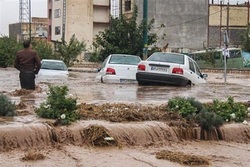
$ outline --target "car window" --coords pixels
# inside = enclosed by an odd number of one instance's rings
[[[109,57],[107,57],[104,61],[101,66],[101,68],[102,70],[105,66]]]
[[[112,57],[111,55],[111,58],[109,62],[109,64],[125,64],[132,65],[136,65],[141,61],[140,58],[139,58],[136,56],[117,56],[113,55]]]
[[[195,72],[195,67],[192,60],[191,59],[187,59],[189,60],[189,69],[194,72]]]
[[[152,54],[148,59],[148,61],[155,61],[166,62],[173,63],[184,64],[184,55],[178,54],[164,53],[159,52]]]
[[[63,71],[67,70],[67,66],[62,62],[47,61],[43,61],[41,67],[41,69],[57,70],[63,70]]]
[[[202,76],[201,70],[200,69],[197,63],[195,62],[194,61],[195,70],[196,68],[196,73],[198,76]]]

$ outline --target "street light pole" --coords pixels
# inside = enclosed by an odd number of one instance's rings
[[[226,30],[225,29],[224,36],[224,47],[223,51],[224,65],[224,81],[226,84],[227,80],[227,71],[226,73],[227,69],[227,58],[228,54],[227,56],[228,50],[227,46],[228,48],[228,35]]]
[[[148,0],[143,0],[143,25],[144,23],[143,30],[143,58],[144,60],[147,59],[148,49],[148,31],[147,27],[148,11]]]

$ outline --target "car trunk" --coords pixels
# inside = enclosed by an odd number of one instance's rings
[[[158,63],[151,61],[153,62],[148,62],[146,69],[147,72],[159,73],[172,74],[172,69],[175,67],[180,67],[180,65],[179,64],[171,63]]]
[[[124,76],[126,76],[126,78],[135,78],[135,75],[137,71],[137,65],[122,65],[118,64],[120,65],[115,66],[117,65],[112,65],[112,68],[114,68],[116,72],[117,77],[118,76],[121,76],[121,78]]]

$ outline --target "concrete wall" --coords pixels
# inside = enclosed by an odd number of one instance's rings
[[[83,41],[83,39],[88,46],[92,44],[93,38],[93,5],[92,0],[84,0],[84,2],[79,3],[79,0],[69,0],[71,1],[67,1],[67,7],[66,34],[66,41],[69,41],[73,34],[75,34],[77,39],[81,41]]]
[[[163,0],[148,0],[148,16],[149,20],[155,19],[155,23],[152,32],[156,32],[159,38],[157,45],[158,47],[162,47],[168,43],[170,48],[185,48],[198,49],[203,48],[204,42],[208,41],[207,40],[208,18],[208,0],[167,0],[169,1]],[[138,6],[138,21],[141,21],[143,17],[143,0],[135,0],[135,2]],[[163,24],[166,27],[162,27]]]
[[[22,34],[21,29],[21,23],[15,23],[13,24],[9,24],[9,37],[13,38],[17,38],[18,35],[20,39],[21,37],[21,32]]]
[[[229,6],[229,26],[246,26],[249,18],[248,14],[248,7],[245,5],[241,5],[235,6],[237,5],[231,5],[233,6]],[[209,21],[209,25],[214,26],[219,26],[217,25],[226,26],[227,24],[227,5],[221,5],[223,6],[217,5],[210,5],[209,10],[210,14]]]

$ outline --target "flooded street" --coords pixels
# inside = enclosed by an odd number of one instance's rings
[[[232,96],[236,101],[250,101],[250,75],[234,74],[228,74],[226,84],[222,73],[208,73],[207,83],[190,87],[157,86],[139,86],[136,84],[104,84],[99,82],[95,82],[96,73],[70,72],[70,77],[67,79],[62,79],[58,78],[42,80],[38,78],[36,80],[36,84],[41,90],[41,92],[21,97],[23,101],[30,101],[30,103],[38,104],[45,99],[46,93],[49,84],[56,85],[67,85],[69,89],[69,93],[78,98],[78,103],[105,103],[109,102],[146,103],[160,104],[165,103],[171,98],[178,96],[185,97],[193,97],[202,102],[210,102],[214,99],[220,99],[222,100],[227,99],[228,96]],[[12,68],[0,69],[0,92],[6,93],[10,93],[20,89],[18,74],[18,71]],[[12,97],[13,100],[18,101],[18,97]]]
[[[67,85],[69,89],[69,95],[76,97],[78,104],[82,104],[82,107],[92,114],[99,115],[104,111],[113,111],[120,106],[112,103],[124,103],[129,105],[120,105],[124,111],[123,114],[133,109],[132,103],[136,106],[143,106],[148,109],[143,116],[147,116],[147,113],[155,113],[159,115],[159,109],[151,108],[147,106],[166,104],[169,99],[177,96],[186,97],[193,97],[202,102],[211,102],[215,99],[226,100],[228,96],[232,96],[234,100],[243,102],[250,101],[250,76],[239,74],[227,74],[227,83],[224,83],[223,73],[208,73],[207,83],[190,87],[156,86],[139,86],[136,84],[105,84],[95,81],[96,73],[76,72],[71,71],[68,79],[57,78],[49,79],[44,79],[36,78],[36,90],[28,92],[20,89],[18,71],[13,68],[0,69],[0,92],[7,95],[17,105],[21,108],[18,112],[18,115],[13,118],[0,118],[0,166],[8,167],[27,166],[76,167],[179,167],[184,167],[188,165],[157,158],[156,155],[159,151],[172,151],[176,155],[180,156],[181,153],[193,158],[196,157],[199,161],[203,158],[209,162],[209,165],[200,165],[203,167],[219,167],[223,166],[234,167],[250,167],[250,159],[249,155],[250,151],[250,126],[241,124],[226,124],[220,129],[224,140],[211,140],[207,141],[201,140],[200,130],[196,128],[192,131],[179,130],[163,121],[130,121],[119,122],[103,120],[80,120],[69,126],[59,126],[55,127],[50,124],[51,120],[39,119],[34,112],[34,108],[39,106],[41,102],[46,100],[49,85]],[[93,134],[101,134],[101,138],[111,136],[117,143],[109,147],[104,147],[92,146],[87,139],[96,137],[90,135],[86,135],[90,130],[95,130]],[[92,104],[99,105],[98,111]],[[143,111],[137,109],[134,113]]]

